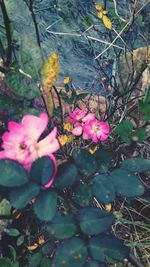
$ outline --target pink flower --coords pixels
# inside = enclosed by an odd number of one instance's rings
[[[89,122],[84,124],[83,129],[83,139],[92,139],[92,141],[97,143],[99,141],[97,140],[104,141],[108,138],[109,131],[110,133],[110,129],[109,125],[101,121],[99,121],[96,119],[90,121]]]
[[[48,117],[46,113],[42,113],[39,117],[32,115],[25,115],[20,124],[11,120],[8,124],[8,130],[10,131],[4,133],[2,137],[2,141],[3,141],[2,145],[3,151],[0,151],[0,159],[11,159],[15,160],[21,164],[22,164],[24,168],[28,171],[30,171],[31,166],[33,162],[38,158],[44,156],[49,156],[52,160],[54,164],[55,168],[54,175],[50,181],[45,185],[46,188],[50,187],[55,177],[57,169],[56,160],[52,153],[53,153],[59,149],[59,144],[56,138],[57,130],[56,126],[48,136],[38,142],[39,138],[46,128],[48,123]]]
[[[72,134],[76,136],[80,136],[82,134],[83,128],[81,123],[76,123],[75,122],[74,127],[72,131]]]
[[[69,116],[73,119],[70,120],[69,118],[68,122],[75,123],[73,122],[77,122],[83,119],[83,118],[87,112],[87,109],[85,108],[82,109],[76,108],[73,112],[69,113]]]

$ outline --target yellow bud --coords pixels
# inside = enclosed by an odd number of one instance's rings
[[[110,212],[112,208],[111,202],[110,204],[106,204],[105,207],[106,212]]]
[[[68,84],[71,80],[72,79],[68,76],[69,77],[64,77],[63,83],[66,84]]]
[[[98,18],[101,19],[102,19],[103,15],[102,11],[101,11],[97,13]]]
[[[58,140],[61,146],[63,146],[67,143],[68,139],[67,135],[60,135],[59,137],[58,135]]]
[[[71,123],[64,123],[63,126],[64,130],[68,131],[69,132],[73,131],[72,130],[72,126]]]
[[[92,154],[94,154],[98,148],[98,146],[94,146],[94,147],[89,149],[89,153]]]
[[[103,14],[105,15],[109,13],[108,12],[107,10],[103,10]]]
[[[112,29],[112,24],[109,18],[105,15],[103,15],[102,19],[104,24],[106,28],[111,29]]]
[[[30,251],[31,251],[35,250],[38,246],[38,244],[36,243],[32,244],[34,245],[28,246],[27,245],[27,249]]]
[[[102,5],[101,7],[100,5],[96,3],[95,5],[95,9],[99,11],[103,10],[102,9]]]
[[[45,243],[45,239],[43,235],[42,235],[39,237],[38,244],[42,245],[41,244]]]

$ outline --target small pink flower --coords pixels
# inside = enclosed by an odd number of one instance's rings
[[[76,123],[75,122],[74,127],[72,131],[72,134],[76,136],[80,136],[82,134],[83,128],[81,123]]]
[[[73,112],[69,113],[69,116],[73,119],[70,120],[69,118],[68,122],[74,123],[79,121],[83,119],[83,118],[87,112],[87,109],[85,108],[82,109],[76,108]]]
[[[108,137],[109,131],[110,133],[110,129],[109,125],[101,121],[99,121],[96,119],[90,121],[89,122],[84,124],[83,129],[83,139],[92,139],[92,141],[96,143],[100,140],[101,141],[105,141]]]
[[[40,141],[38,142],[39,138],[46,128],[48,123],[48,117],[46,113],[42,113],[39,117],[32,115],[25,115],[20,124],[11,120],[8,124],[8,130],[10,131],[4,133],[2,137],[2,141],[3,141],[2,145],[3,151],[0,151],[0,159],[11,159],[15,160],[21,164],[22,164],[24,168],[28,171],[30,171],[32,163],[38,158],[44,156],[49,156],[52,160],[54,164],[55,168],[54,175],[50,181],[45,185],[46,188],[50,187],[55,177],[57,168],[56,160],[52,153],[53,153],[59,149],[59,144],[56,138],[57,128],[55,127],[49,135]]]
[[[95,119],[95,114],[94,113],[91,113],[87,114],[84,118],[83,116],[82,122],[87,123],[90,121]]]

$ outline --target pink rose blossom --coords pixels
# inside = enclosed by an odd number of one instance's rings
[[[87,109],[85,108],[82,109],[76,108],[74,111],[69,113],[69,116],[73,119],[70,120],[69,118],[68,122],[74,123],[79,121],[83,119],[83,118],[87,112]]]
[[[38,158],[44,156],[49,156],[53,162],[55,168],[54,175],[50,181],[45,185],[46,188],[50,187],[55,177],[57,169],[56,160],[52,153],[53,153],[59,149],[59,144],[56,138],[57,130],[56,126],[48,136],[38,142],[39,138],[46,128],[48,123],[48,117],[46,113],[42,113],[39,117],[32,115],[25,115],[20,124],[11,120],[8,124],[8,132],[3,133],[2,139],[3,143],[2,144],[3,151],[0,151],[0,159],[10,159],[15,160],[21,164],[22,164],[24,168],[28,171],[30,171],[32,163]]]
[[[72,131],[72,134],[76,136],[80,136],[82,134],[83,128],[81,123],[76,123],[75,122],[74,127]]]
[[[109,125],[104,122],[100,121],[99,121],[96,119],[90,121],[89,122],[84,124],[83,129],[83,139],[92,139],[92,141],[97,143],[100,139],[100,141],[105,141],[108,137],[109,131],[110,133],[110,129]]]

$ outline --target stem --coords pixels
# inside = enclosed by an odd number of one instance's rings
[[[130,253],[128,257],[128,258],[131,263],[132,264],[136,267],[145,267],[134,257],[135,256]]]
[[[30,0],[30,2],[29,6],[28,6],[32,16],[33,21],[35,28],[36,34],[37,42],[39,46],[40,47],[41,47],[40,38],[39,32],[36,20],[36,17],[33,11],[33,2],[34,1]]]
[[[10,214],[6,214],[8,215],[0,215],[0,220],[7,220],[14,219],[14,216]]]
[[[11,34],[10,23],[11,23],[9,18],[7,12],[4,2],[4,0],[0,0],[0,4],[3,16],[3,18],[5,26],[7,40],[8,50],[5,62],[4,61],[5,65],[5,66],[9,66],[10,62],[11,62],[12,54],[12,43]]]
[[[64,124],[63,115],[63,109],[60,96],[58,91],[56,87],[54,85],[53,87],[55,92],[57,96],[60,108],[61,112],[61,118],[62,130],[63,128],[63,122]]]

